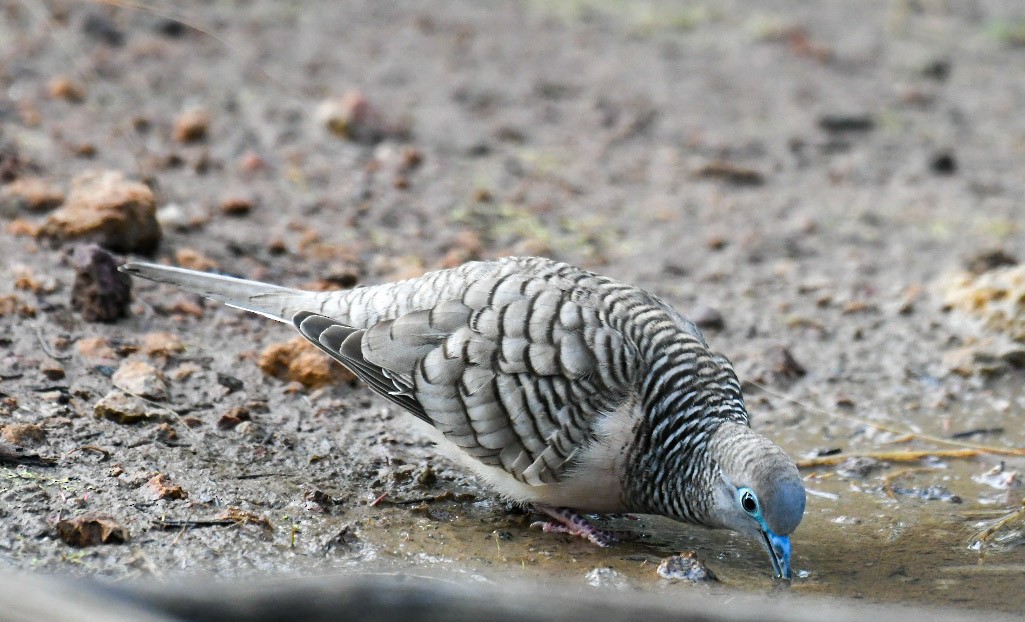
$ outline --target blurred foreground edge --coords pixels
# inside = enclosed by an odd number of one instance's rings
[[[566,620],[753,621],[871,620],[875,622],[925,622],[1009,620],[1015,616],[953,610],[917,609],[891,605],[871,605],[856,601],[793,596],[711,595],[684,584],[671,594],[655,594],[608,589],[563,587],[511,581],[498,585],[478,582],[468,578],[465,582],[405,575],[354,575],[236,581],[204,581],[197,578],[170,582],[130,582],[117,584],[49,576],[0,572],[0,619],[11,622],[48,621],[104,622],[229,621],[262,622],[349,620],[398,621],[408,622],[421,620],[522,622]]]

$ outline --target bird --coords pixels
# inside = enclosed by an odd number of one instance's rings
[[[548,519],[534,524],[542,530],[582,537],[599,546],[610,546],[623,535],[594,527],[583,514],[650,514],[709,528],[731,530],[758,541],[767,551],[775,577],[792,580],[790,536],[802,521],[807,497],[796,464],[779,446],[751,429],[739,380],[729,359],[711,349],[697,326],[658,297],[637,287],[558,261],[536,257],[507,257],[489,261],[474,261],[407,280],[326,292],[304,291],[230,276],[142,262],[126,262],[120,269],[129,275],[171,285],[292,326],[306,339],[365,382],[376,393],[408,412],[444,454],[465,465],[501,497],[537,511]]]

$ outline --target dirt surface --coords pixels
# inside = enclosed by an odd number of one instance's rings
[[[408,428],[409,418],[355,383],[313,388],[264,375],[257,363],[264,348],[292,338],[288,328],[155,285],[136,284],[130,317],[109,324],[86,322],[71,304],[74,244],[33,235],[74,178],[88,170],[114,170],[150,186],[162,229],[156,259],[316,289],[383,282],[474,259],[526,253],[554,257],[648,288],[706,324],[709,342],[735,362],[755,425],[799,458],[821,448],[852,452],[951,448],[901,437],[906,430],[990,445],[1025,447],[1022,351],[1014,341],[994,355],[969,320],[944,311],[943,280],[995,248],[1025,260],[1025,11],[1018,2],[767,3],[567,2],[184,2],[149,11],[78,2],[15,0],[0,7],[0,186],[35,177],[34,201],[4,198],[0,314],[0,426],[12,452],[0,468],[0,563],[13,568],[125,579],[213,573],[223,578],[355,571],[433,573],[492,582],[510,575],[630,589],[780,592],[757,545],[656,519],[613,521],[651,538],[606,550],[528,529],[531,517],[500,502]],[[1012,474],[1025,466],[1021,456],[986,456],[809,469],[809,512],[794,538],[796,579],[791,590],[900,602],[1024,612],[1025,529],[1013,520],[980,547],[973,535],[1022,505]],[[125,360],[164,383],[131,424],[93,416]],[[659,559],[691,549],[722,582],[692,587],[658,578]],[[95,534],[124,532],[125,543],[73,548],[59,536],[85,514]]]

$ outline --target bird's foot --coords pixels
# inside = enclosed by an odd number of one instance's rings
[[[546,533],[562,533],[584,538],[597,546],[605,548],[610,546],[616,542],[633,539],[631,532],[603,530],[592,525],[581,515],[567,508],[538,505],[534,505],[535,509],[555,520],[553,521],[537,521],[531,524],[531,528],[539,528]]]

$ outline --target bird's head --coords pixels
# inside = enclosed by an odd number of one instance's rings
[[[791,550],[789,537],[802,520],[806,502],[803,484],[794,462],[776,445],[741,424],[729,423],[721,425],[709,442],[710,456],[718,468],[711,482],[711,505],[707,521],[715,526],[730,529],[758,540],[767,550],[776,575],[787,580],[791,579]]]

